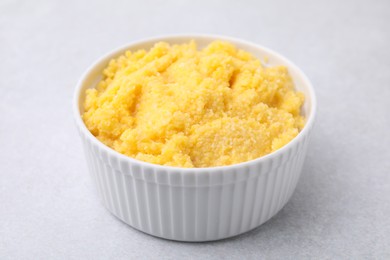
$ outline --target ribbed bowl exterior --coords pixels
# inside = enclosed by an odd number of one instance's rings
[[[257,164],[250,164],[235,168],[224,167],[220,170],[211,170],[200,173],[169,169],[163,170],[150,165],[131,162],[108,153],[80,131],[90,173],[96,185],[99,196],[105,207],[114,215],[131,226],[146,233],[167,239],[185,241],[205,241],[216,240],[234,236],[256,228],[276,214],[289,200],[298,182],[306,153],[308,142],[308,136],[302,138],[287,150],[279,155]]]
[[[278,54],[263,47],[235,39],[217,36],[193,35],[189,36],[172,36],[147,40],[134,43],[117,50],[99,60],[85,73],[77,87],[74,100],[74,113],[78,129],[82,138],[88,166],[102,203],[115,216],[136,229],[155,236],[173,240],[186,241],[209,241],[231,237],[256,228],[276,214],[289,200],[298,182],[304,161],[313,124],[316,106],[315,96],[310,83],[304,74],[292,63]],[[224,39],[261,57],[268,57],[271,64],[286,64],[297,88],[305,93],[306,98],[303,110],[308,120],[303,130],[291,142],[274,153],[249,162],[224,167],[189,169],[161,166],[139,161],[120,154],[100,143],[88,130],[81,119],[82,107],[85,89],[94,87],[108,61],[128,48],[148,48],[155,42],[163,40],[173,43],[187,42],[191,38],[204,45],[215,39]]]

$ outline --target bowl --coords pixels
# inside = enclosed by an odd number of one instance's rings
[[[204,35],[177,35],[149,39],[130,43],[105,55],[92,65],[84,74],[76,87],[73,106],[75,121],[81,137],[89,171],[96,186],[98,194],[104,206],[115,216],[132,227],[148,234],[166,239],[182,241],[207,241],[223,239],[241,234],[259,226],[271,218],[287,203],[295,189],[300,176],[306,153],[315,116],[316,100],[312,85],[303,72],[288,60],[275,52],[256,44],[241,40],[222,36]],[[173,44],[187,43],[191,39],[195,40],[200,49],[215,40],[229,41],[239,48],[248,51],[261,60],[267,59],[268,65],[283,65],[287,67],[297,89],[305,94],[305,100],[302,111],[307,120],[305,126],[295,138],[277,151],[251,161],[228,166],[204,168],[181,168],[157,165],[137,160],[121,154],[100,142],[86,127],[81,117],[86,89],[95,87],[101,78],[101,73],[111,59],[117,57],[126,50],[149,49],[158,41],[164,41]]]

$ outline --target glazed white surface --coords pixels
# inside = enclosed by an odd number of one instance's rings
[[[388,49],[390,34],[388,29],[390,5],[388,1],[246,1],[197,1],[193,3],[181,1],[138,1],[134,3],[119,1],[114,5],[99,1],[5,1],[0,2],[0,251],[0,259],[65,259],[194,258],[210,259],[217,258],[257,259],[261,257],[270,258],[390,258],[390,107],[390,53]],[[256,230],[238,237],[218,242],[196,244],[173,242],[155,238],[132,229],[115,218],[101,205],[87,170],[80,140],[73,121],[71,101],[75,85],[85,69],[103,54],[130,41],[166,34],[190,32],[220,34],[241,38],[263,45],[281,53],[299,66],[310,78],[315,88],[318,100],[317,122],[311,140],[302,175],[292,199],[276,216]]]

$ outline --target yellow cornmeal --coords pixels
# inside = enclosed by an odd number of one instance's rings
[[[252,160],[277,150],[293,139],[304,125],[304,118],[299,114],[304,98],[303,94],[294,91],[294,86],[285,66],[266,67],[249,53],[238,49],[233,45],[226,42],[216,41],[199,51],[194,41],[187,44],[176,45],[160,42],[148,51],[140,50],[133,53],[128,51],[117,59],[112,60],[103,72],[103,78],[96,88],[86,90],[85,112],[83,118],[88,129],[103,143],[123,154],[149,163],[182,167],[208,167],[229,165]]]

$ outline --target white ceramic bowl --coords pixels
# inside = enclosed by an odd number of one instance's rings
[[[101,200],[105,207],[118,218],[136,229],[155,236],[179,241],[208,241],[232,237],[258,227],[277,213],[290,198],[297,184],[305,157],[316,109],[316,101],[313,89],[307,77],[292,63],[277,53],[255,44],[236,39],[218,36],[200,35],[186,35],[155,38],[131,43],[104,56],[92,65],[81,78],[74,95],[74,116],[82,139],[88,166]],[[86,127],[82,119],[84,95],[86,89],[94,87],[101,78],[101,73],[111,59],[117,57],[126,50],[149,49],[155,43],[162,40],[171,43],[184,43],[194,38],[199,47],[203,47],[212,41],[217,39],[231,42],[241,49],[248,51],[262,60],[267,56],[269,65],[286,65],[297,89],[305,94],[306,99],[302,110],[307,119],[305,127],[291,142],[275,152],[251,161],[229,166],[189,169],[156,165],[127,157],[106,146],[93,136]]]

